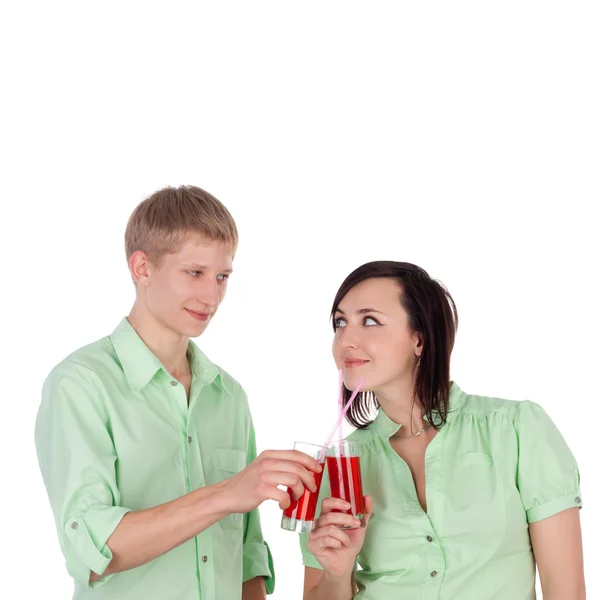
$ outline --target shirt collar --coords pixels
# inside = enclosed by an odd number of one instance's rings
[[[110,337],[112,343],[127,379],[132,389],[138,391],[142,389],[151,381],[158,371],[162,370],[168,374],[161,362],[152,352],[144,342],[130,323],[127,318],[123,318]],[[215,381],[229,394],[229,389],[224,383],[220,371],[190,339],[188,346],[188,357],[193,376],[198,378],[202,385],[211,383]]]
[[[226,381],[220,369],[213,363],[207,357],[194,342],[190,340],[188,347],[188,355],[193,375],[200,379],[201,384],[206,385],[214,382],[218,384],[224,391],[230,395],[232,394],[230,387]]]
[[[381,436],[382,438],[387,439],[398,432],[400,426],[388,416],[382,408],[380,408],[376,417],[370,426],[371,430]],[[447,422],[449,422],[459,410],[464,400],[465,395],[456,383],[452,382],[449,397],[449,411],[447,417]]]

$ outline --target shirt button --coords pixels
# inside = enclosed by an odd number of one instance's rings
[[[433,570],[435,571],[432,571],[430,575],[431,575],[432,578],[435,578],[437,575],[437,571]]]
[[[206,556],[202,556],[202,562],[206,563],[208,561],[208,557],[205,555]]]
[[[189,435],[187,439],[188,443],[191,443],[192,441],[192,437],[190,436]]]
[[[581,503],[581,499],[579,496],[575,498],[575,502],[579,504]]]
[[[75,530],[78,528],[78,524],[77,522],[73,522],[71,525],[71,527],[74,531]]]
[[[175,380],[173,380],[170,382],[173,387],[177,386],[178,384],[179,383]]]
[[[426,538],[428,542],[432,542],[433,541],[433,537],[429,535]]]

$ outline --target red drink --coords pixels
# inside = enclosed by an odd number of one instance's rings
[[[306,488],[302,496],[298,500],[294,500],[291,488],[287,490],[290,497],[291,503],[290,507],[283,512],[285,518],[304,521],[312,521],[314,520],[321,483],[323,475],[323,470],[319,473],[313,473],[317,488],[316,492],[312,492]]]
[[[343,512],[357,516],[364,514],[364,507],[361,476],[360,465],[360,458],[356,456],[349,457],[345,456],[338,457],[330,456],[327,459],[327,467],[329,475],[331,497],[342,499],[350,503],[352,507],[345,511],[334,509],[333,512]]]
[[[294,443],[294,449],[304,453],[321,462],[322,469],[320,473],[313,473],[316,486],[316,490],[314,493],[305,488],[303,494],[298,500],[294,500],[292,490],[288,487],[287,491],[290,497],[291,503],[289,507],[283,511],[281,522],[281,528],[290,531],[308,533],[312,530],[318,501],[321,483],[325,466],[321,455],[325,453],[324,447],[300,442]]]
[[[347,510],[334,509],[334,512],[341,512],[352,515],[361,522],[361,526],[365,526],[364,511],[364,501],[360,466],[359,445],[355,440],[344,440],[332,444],[328,449],[327,456],[327,466],[330,485],[331,497],[345,500],[351,504],[351,508]]]

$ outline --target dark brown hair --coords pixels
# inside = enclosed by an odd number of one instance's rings
[[[449,405],[450,375],[450,358],[458,325],[458,316],[456,306],[451,296],[443,284],[431,278],[425,270],[411,263],[388,261],[377,261],[364,264],[351,273],[340,286],[335,298],[331,314],[335,331],[335,315],[340,303],[349,291],[363,281],[374,278],[387,278],[395,280],[400,287],[399,301],[407,313],[411,330],[421,336],[423,348],[415,375],[414,396],[423,408],[424,414],[432,425],[437,428],[446,423]],[[360,429],[367,428],[370,424],[369,413],[380,406],[372,391],[359,392],[346,414],[346,419],[353,426]],[[352,393],[344,387],[344,401],[347,403]]]

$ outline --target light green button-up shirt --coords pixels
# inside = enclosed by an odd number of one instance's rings
[[[355,431],[349,438],[359,440],[364,493],[373,496],[373,510],[355,575],[360,591],[355,598],[363,600],[533,600],[535,596],[535,565],[527,524],[549,517],[566,509],[581,506],[578,467],[564,439],[541,407],[529,401],[517,402],[465,394],[454,383],[450,395],[449,420],[428,445],[425,458],[427,514],[421,509],[408,465],[390,448],[389,437],[399,429],[381,408],[370,429]],[[306,536],[301,536],[304,565],[320,569],[315,557],[306,550]],[[321,497],[330,496],[328,483],[324,477]]]
[[[102,574],[112,557],[106,542],[127,511],[149,508],[175,499],[195,489],[232,477],[256,457],[254,430],[245,393],[233,378],[210,361],[191,341],[188,352],[192,373],[189,407],[184,386],[172,378],[125,318],[112,335],[80,349],[56,366],[46,380],[36,424],[35,438],[39,463],[50,500],[67,569],[75,580],[74,600],[240,600],[243,581],[265,575],[268,591],[273,592],[274,576],[271,555],[262,536],[258,511],[227,516],[184,544],[138,568],[105,577],[89,585],[90,571]]]

